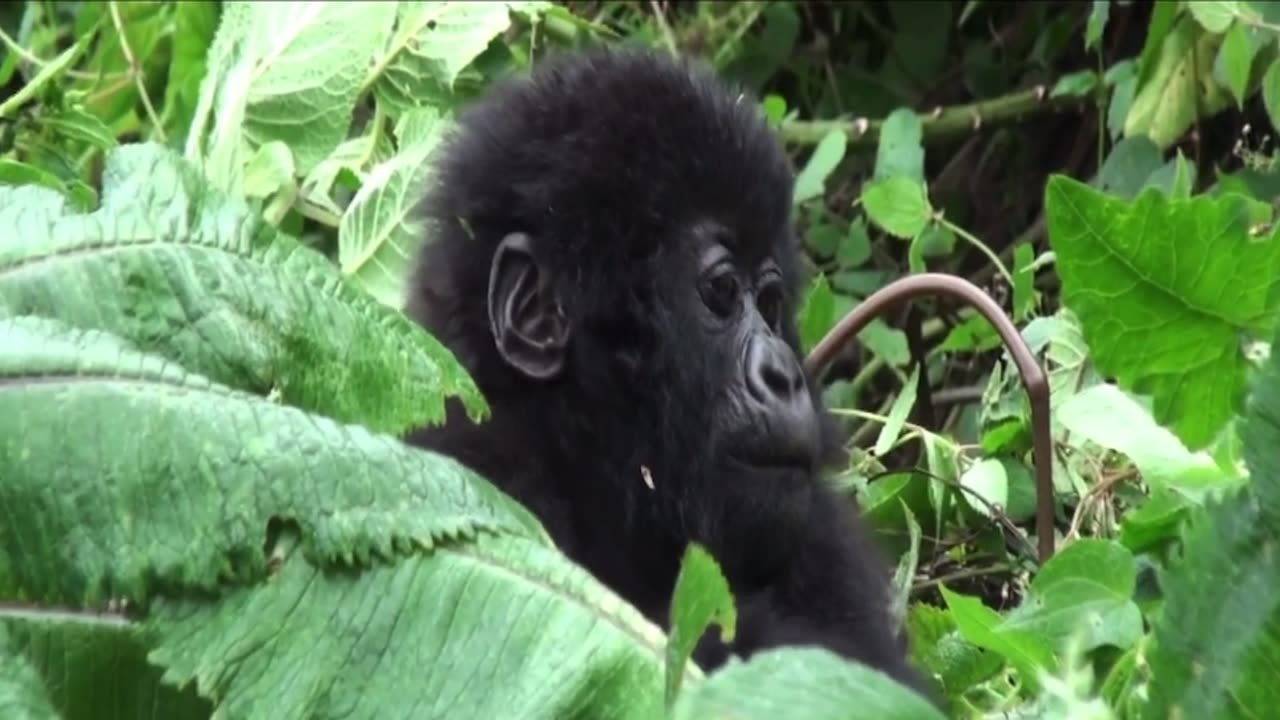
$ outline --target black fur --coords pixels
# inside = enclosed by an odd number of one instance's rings
[[[720,561],[740,606],[734,652],[742,655],[778,644],[815,643],[870,664],[911,685],[922,686],[905,661],[904,644],[890,626],[887,569],[865,535],[855,511],[812,471],[752,470],[727,458],[726,416],[731,412],[740,348],[701,319],[694,240],[711,232],[745,264],[773,257],[785,282],[780,334],[799,357],[793,317],[801,280],[791,214],[792,168],[753,100],[730,91],[705,69],[641,51],[600,50],[542,60],[530,76],[501,84],[466,110],[438,158],[434,185],[424,203],[433,238],[420,257],[409,305],[409,313],[454,351],[493,406],[492,419],[474,426],[454,406],[446,426],[417,431],[409,442],[452,455],[492,480],[536,513],[565,552],[664,627],[678,562],[688,541],[703,543]],[[537,382],[515,371],[497,353],[486,304],[491,258],[504,235],[519,231],[531,235],[574,332],[561,377]],[[713,668],[726,659],[715,632],[706,635],[697,659]],[[838,439],[824,411],[823,446],[826,459],[840,456]],[[810,396],[820,408],[817,383],[809,382]]]

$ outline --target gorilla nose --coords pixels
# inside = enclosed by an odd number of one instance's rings
[[[804,395],[805,387],[801,369],[787,345],[776,338],[764,337],[752,342],[748,355],[746,371],[748,388],[754,400],[767,406],[790,405],[796,396]]]
[[[776,337],[765,335],[753,340],[747,354],[745,371],[747,391],[761,415],[763,429],[768,435],[764,442],[780,460],[810,461],[814,455],[817,438],[817,420],[801,367],[790,347]]]

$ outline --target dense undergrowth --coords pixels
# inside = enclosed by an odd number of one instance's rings
[[[553,48],[626,41],[697,54],[753,90],[797,161],[796,209],[813,273],[799,320],[810,348],[859,300],[897,277],[926,270],[964,275],[991,292],[1042,358],[1053,387],[1055,557],[1037,562],[1028,408],[1012,365],[983,319],[946,301],[921,302],[872,324],[836,362],[826,394],[847,424],[853,461],[835,480],[857,501],[898,565],[895,582],[915,661],[937,681],[950,718],[1267,718],[1280,701],[1280,361],[1270,355],[1280,303],[1280,251],[1274,208],[1280,190],[1271,138],[1280,122],[1280,9],[1265,2],[1048,3],[315,2],[33,2],[0,4],[0,592],[0,718],[413,717],[936,718],[944,715],[877,674],[814,649],[779,649],[707,677],[687,661],[692,640],[711,619],[732,620],[732,600],[713,560],[692,547],[680,577],[670,638],[560,554],[527,511],[459,464],[394,441],[408,426],[439,421],[448,396],[482,419],[488,406],[452,355],[398,312],[407,259],[430,232],[409,212],[450,114],[492,82]]]

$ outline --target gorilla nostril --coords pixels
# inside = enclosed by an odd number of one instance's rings
[[[752,395],[759,401],[765,403],[778,400],[789,400],[803,390],[803,379],[799,365],[795,360],[788,346],[772,337],[754,340],[747,355],[747,384]]]

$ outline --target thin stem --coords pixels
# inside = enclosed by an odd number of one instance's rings
[[[157,113],[150,99],[145,86],[143,68],[138,62],[130,46],[119,9],[118,4],[115,0],[109,0],[108,8],[114,27],[119,36],[122,53],[130,67],[132,77],[156,136],[162,144],[166,142],[166,135]]]
[[[988,257],[999,273],[1012,288],[1013,282],[1012,275],[996,253],[975,236],[957,225],[939,216],[936,220],[942,225],[971,244]]]

